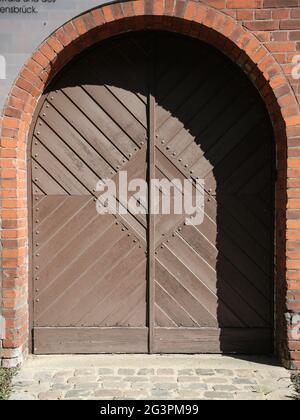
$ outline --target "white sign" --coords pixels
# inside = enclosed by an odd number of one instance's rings
[[[0,0],[0,56],[4,57],[6,65],[5,79],[2,67],[0,81],[0,113],[13,83],[27,59],[32,55],[35,49],[57,29],[70,20],[86,11],[106,3],[112,3],[108,0]]]

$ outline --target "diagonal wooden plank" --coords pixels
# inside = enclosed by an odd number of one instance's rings
[[[43,191],[43,194],[50,195],[67,195],[68,193],[66,189],[58,183],[56,179],[52,176],[43,168],[39,164],[39,163],[33,160],[32,165],[32,179],[34,180],[33,187],[33,195],[39,195],[40,191]]]
[[[88,254],[88,262],[84,268],[79,270],[79,258],[71,268],[74,274],[71,278],[64,273],[64,283],[68,288],[62,286],[57,278],[53,288],[54,298],[43,313],[38,318],[39,324],[49,322],[57,326],[71,326],[80,323],[81,319],[87,315],[94,307],[99,298],[94,290],[101,280],[106,278],[111,274],[110,282],[113,276],[115,267],[119,264],[117,262],[122,256],[126,257],[132,249],[128,248],[129,242],[126,237],[121,239],[119,237],[119,243],[114,240],[108,247],[102,251],[103,255],[92,258],[92,254]],[[106,268],[101,271],[102,266]],[[49,290],[46,295],[49,296]],[[83,321],[80,325],[84,325]]]
[[[128,266],[135,267],[141,260],[144,256],[144,251],[136,246],[133,246],[131,239],[124,242],[124,246],[119,246],[114,248],[109,257],[113,259],[114,263],[106,275],[97,280],[93,286],[82,299],[81,302],[87,302],[90,310],[85,309],[84,313],[80,310],[76,309],[76,315],[79,323],[84,323],[89,322],[89,317],[96,303],[98,304],[100,300],[104,300],[106,296],[111,290],[112,282],[116,282],[120,277],[120,273],[122,273],[126,270]]]
[[[180,275],[181,281],[185,284],[190,284],[191,278],[194,282],[193,276],[197,278],[200,283],[198,287],[192,286],[196,297],[200,292],[199,299],[200,301],[202,296],[207,296],[204,287],[211,293],[218,297],[218,306],[221,313],[226,315],[225,319],[230,319],[236,323],[236,315],[232,315],[232,306],[230,302],[233,295],[235,296],[235,305],[238,307],[241,314],[245,313],[247,319],[251,319],[254,310],[255,313],[253,319],[260,324],[264,324],[268,321],[270,316],[268,299],[258,292],[255,285],[253,286],[251,282],[241,274],[227,258],[221,253],[219,253],[214,269],[207,265],[207,261],[202,254],[195,254],[196,251],[191,248],[189,244],[183,241],[180,236],[176,235],[168,241],[166,248],[172,252],[185,269],[185,274]],[[175,269],[176,265],[176,261],[172,258],[172,263],[168,264],[169,270],[175,270],[179,273],[179,268]],[[205,242],[207,247],[211,246],[209,242]],[[164,255],[165,250],[158,255]],[[189,270],[193,275],[188,273]]]
[[[234,244],[241,248],[246,255],[265,273],[269,275],[269,262],[271,257],[269,254],[269,244],[270,236],[268,236],[266,243],[267,250],[263,248],[262,243],[264,238],[258,234],[256,239],[248,232],[247,225],[247,220],[242,212],[239,213],[236,218],[232,216],[230,207],[227,207],[219,202],[219,194],[216,199],[212,197],[205,200],[204,219],[200,225],[195,226],[196,229],[209,240],[213,247],[221,252],[223,251],[218,245],[218,240],[224,236],[228,237]],[[189,230],[189,227],[183,227],[184,230]]]
[[[105,260],[112,247],[120,241],[122,234],[118,226],[108,223],[104,229],[97,231],[97,238],[79,253],[72,248],[67,250],[70,254],[66,265],[64,259],[64,254],[58,254],[56,263],[49,266],[42,275],[36,278],[36,283],[39,290],[37,296],[39,300],[39,305],[35,305],[36,321],[39,321],[43,319],[47,320],[47,312],[49,308],[52,317],[55,312],[51,309],[53,305],[59,304],[65,293],[72,287],[79,287],[78,296],[80,300],[82,289],[81,278],[99,261]],[[67,306],[60,305],[64,308]]]
[[[90,90],[89,92],[83,87],[79,87],[77,88],[68,88],[64,89],[64,92],[67,96],[86,117],[99,131],[98,135],[100,143],[98,148],[102,153],[106,161],[113,163],[115,164],[111,165],[115,167],[122,163],[123,154],[133,153],[136,146],[134,142],[129,137],[114,121],[109,114],[104,111],[99,103],[95,102]],[[144,103],[140,108],[145,109]],[[107,134],[106,136],[104,133],[104,129]]]
[[[90,194],[89,190],[83,186],[81,182],[69,172],[65,166],[40,142],[36,141],[33,148],[33,155],[38,163],[43,169],[47,168],[47,173],[53,178],[67,191],[69,195],[86,195]],[[39,187],[43,189],[43,185]]]
[[[203,136],[204,141],[213,142],[213,146],[205,153],[206,163],[205,165],[202,158],[198,162],[194,163],[191,169],[201,178],[205,178],[212,169],[212,163],[216,165],[223,159],[224,155],[232,150],[238,142],[252,130],[252,125],[248,124],[250,119],[253,124],[258,124],[261,119],[261,116],[259,112],[260,107],[255,104],[254,106],[250,106],[247,110],[245,109],[241,117],[235,121],[231,127],[220,137],[214,137],[216,133],[213,131],[211,135],[205,134]]]
[[[229,104],[232,99],[232,93],[237,92],[228,82],[228,76],[226,72],[220,76],[216,85],[207,84],[200,94],[194,98],[194,112],[187,113],[184,108],[178,110],[178,115],[173,115],[173,118],[168,119],[164,125],[158,129],[158,134],[159,138],[164,139],[170,149],[181,153],[186,147],[192,141],[206,128],[208,124],[215,120],[218,114]],[[216,100],[212,101],[211,93],[214,93]],[[187,103],[187,108],[191,107],[191,103]],[[186,120],[184,116],[186,112],[188,116]],[[189,131],[184,128],[189,126]]]
[[[217,325],[216,320],[207,310],[203,307],[201,303],[196,300],[193,295],[188,292],[166,269],[157,261],[156,268],[156,280],[163,289],[167,291],[170,296],[187,312],[198,325],[209,327],[214,327]]]
[[[43,269],[38,272],[40,276],[46,269],[49,276],[48,266],[56,265],[57,257],[58,257],[64,261],[66,267],[68,264],[68,259],[74,252],[74,250],[85,249],[85,246],[88,246],[89,242],[93,243],[95,238],[105,229],[111,225],[115,221],[114,217],[99,215],[96,211],[94,202],[92,201],[78,211],[46,242],[38,246],[39,258],[40,260],[44,260]]]
[[[188,108],[193,111],[192,107],[195,107],[195,96],[199,97],[200,88],[202,94],[211,77],[215,77],[217,70],[211,71],[211,65],[216,66],[215,69],[219,69],[220,59],[206,52],[203,57],[205,61],[198,65],[191,66],[191,71],[187,72],[185,71],[181,74],[173,69],[170,70],[164,75],[163,80],[159,81],[157,87],[157,96],[158,108],[157,113],[158,117],[157,126],[159,131],[163,126],[171,118],[173,117],[175,107],[176,112],[181,112],[181,116],[185,111],[189,117],[192,113],[187,113]],[[228,74],[225,70],[226,76],[228,78]]]
[[[104,109],[106,113],[110,115],[113,120],[118,122],[118,124],[136,144],[140,144],[141,141],[145,141],[146,137],[146,131],[142,124],[134,118],[127,108],[116,99],[106,87],[102,86],[85,86],[84,88],[95,101]]]
[[[258,211],[251,212],[251,210],[248,206],[244,204],[239,196],[224,194],[218,194],[218,205],[223,207],[237,220],[239,220],[242,214],[242,220],[248,221],[243,226],[247,231],[249,235],[268,251],[272,245],[270,242],[270,236],[272,236],[272,232],[262,223],[260,221],[258,215],[257,216]]]
[[[179,327],[185,326],[190,327],[196,327],[197,324],[192,318],[162,287],[156,282],[155,285],[155,294],[156,302],[164,311],[171,320]]]
[[[108,319],[111,317],[117,318],[116,325],[122,325],[123,317],[125,317],[131,309],[130,305],[124,305],[124,302],[128,302],[131,296],[141,284],[144,288],[144,302],[146,302],[145,295],[146,297],[146,258],[144,253],[144,258],[140,261],[138,265],[135,264],[135,260],[132,260],[133,265],[129,265],[125,274],[117,277],[105,296],[104,293],[93,309],[89,314],[88,318],[90,321],[94,318],[101,322],[102,325],[107,326],[115,325],[109,323]]]
[[[93,199],[85,196],[69,196],[65,197],[59,196],[48,196],[35,210],[35,214],[34,227],[36,230],[35,234],[40,243],[41,248],[61,229],[67,224],[72,222],[72,218],[80,213],[81,209],[89,205]],[[47,206],[52,206],[53,211],[49,212],[48,213]]]
[[[111,167],[115,167],[119,165],[122,160],[123,155],[116,149],[109,139],[106,138],[103,134],[84,113],[84,110],[78,108],[72,100],[73,96],[76,100],[78,96],[87,101],[91,99],[78,87],[74,87],[72,88],[65,88],[53,95],[51,103],[55,108],[80,134],[103,158],[109,165]],[[84,101],[82,106],[88,106]]]
[[[217,164],[212,172],[206,176],[205,183],[206,188],[214,192],[224,190],[222,186],[224,182],[231,177],[234,172],[251,156],[252,156],[260,146],[268,140],[270,133],[269,126],[263,121],[253,127],[253,129],[231,150],[230,154],[227,155]]]
[[[84,160],[88,165],[97,175],[102,177],[110,175],[112,167],[105,157],[105,149],[101,147],[101,143],[91,137],[84,138],[71,124],[70,120],[68,120],[66,115],[62,115],[50,104],[46,104],[46,107],[44,104],[44,113],[42,113],[42,121],[46,123],[74,152]],[[118,151],[117,156],[111,156],[111,163],[115,168],[121,161],[121,156]],[[134,149],[134,145],[131,141],[131,147],[127,145],[126,140],[122,138],[125,153],[131,153]],[[79,128],[83,127],[81,124]],[[93,107],[98,110],[99,108]],[[116,139],[118,138],[116,134]],[[85,110],[87,112],[86,107]]]
[[[265,296],[269,296],[269,278],[248,256],[244,251],[244,249],[240,248],[226,235],[218,235],[217,240],[217,247],[236,267],[250,282],[254,280],[258,290]],[[192,246],[195,250],[201,254],[202,246],[198,230],[192,226],[185,226],[180,233],[184,240]],[[215,258],[215,267],[219,261]]]
[[[140,286],[132,296],[130,304],[131,304],[131,310],[128,314],[124,319],[124,325],[140,325],[142,320],[144,321],[144,325],[148,325],[148,309],[147,300],[145,303],[144,296],[144,287],[145,286],[141,285]],[[148,329],[148,333],[149,331],[149,327],[147,327]]]
[[[45,295],[45,299],[50,303],[60,296],[60,288],[68,287],[72,282],[74,283],[77,277],[83,275],[98,258],[97,248],[104,253],[106,250],[101,243],[103,241],[108,239],[114,233],[111,229],[111,225],[108,223],[107,225],[102,227],[102,229],[98,226],[96,233],[89,242],[81,233],[82,246],[83,246],[81,253],[76,252],[72,246],[72,242],[66,244],[65,248],[52,259],[52,263],[47,265],[47,267],[43,269],[41,273],[37,272],[38,277],[36,278],[38,287],[37,297],[39,298],[41,303],[43,303],[43,295],[47,294],[48,298]],[[78,238],[74,238],[74,245],[78,242]],[[115,237],[113,244],[117,242],[119,238]],[[110,245],[106,242],[109,247]]]
[[[274,237],[274,211],[271,210],[269,206],[266,205],[264,201],[262,201],[258,195],[252,194],[239,194],[237,197],[242,204],[248,208],[249,212],[251,212],[260,222],[267,230],[269,233],[270,237]]]
[[[39,140],[37,147],[39,147],[39,142],[51,153],[55,157],[57,161],[61,162],[68,171],[69,173],[69,177],[72,177],[80,182],[86,190],[92,192],[100,177],[92,171],[85,162],[84,155],[80,155],[80,157],[64,142],[47,126],[44,124],[40,131]]]
[[[184,288],[188,291],[198,300],[199,304],[203,305],[208,312],[212,314],[212,316],[216,318],[216,311],[217,303],[218,299],[216,295],[202,283],[200,279],[196,277],[193,273],[193,266],[186,267],[177,257],[177,255],[173,254],[167,246],[159,251],[157,258],[159,262],[176,280],[182,284]]]
[[[270,158],[270,146],[267,144],[262,144],[262,146],[257,148],[256,152],[253,154],[248,156],[247,158],[227,179],[223,178],[223,182],[220,183],[219,190],[221,193],[232,194],[238,194],[243,192],[247,193],[247,184],[252,178],[256,178],[254,182],[256,189],[248,193],[256,194],[261,186],[262,178],[264,183],[266,180],[271,181],[271,172],[269,167],[269,174],[265,173],[257,177],[257,172],[264,168],[264,169]],[[256,181],[260,181],[259,183]]]
[[[157,303],[156,301],[155,306],[155,314],[156,326],[161,327],[177,327],[176,323],[167,315],[163,309],[161,309]]]
[[[146,264],[143,264],[143,268],[142,272],[137,274],[135,278],[131,279],[129,285],[130,289],[126,289],[126,296],[124,293],[124,299],[121,303],[119,299],[116,303],[113,301],[110,312],[103,321],[102,323],[109,326],[116,326],[114,325],[123,326],[143,326],[146,324],[147,316],[146,286]],[[125,306],[124,304],[125,299],[127,304]]]
[[[66,201],[71,197],[65,196],[63,197],[58,195],[49,196],[45,195],[41,197],[39,196],[33,198],[39,198],[39,200],[33,202],[33,219],[36,218],[36,214],[38,213],[39,225],[42,226],[48,219],[52,217],[53,213],[57,211],[61,207],[65,206]]]

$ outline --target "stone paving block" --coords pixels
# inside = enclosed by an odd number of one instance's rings
[[[142,370],[141,368],[138,372],[138,375],[154,375],[155,373],[154,369],[144,368]]]
[[[150,381],[150,378],[146,376],[128,376],[130,377],[126,377],[122,380],[129,382],[146,382]]]
[[[48,382],[52,380],[53,376],[51,373],[45,372],[39,372],[35,374],[33,378],[34,380],[39,381],[41,382],[46,381]]]
[[[203,382],[210,384],[226,384],[230,381],[227,378],[223,377],[211,377],[207,378],[202,378]]]
[[[83,369],[76,369],[74,373],[75,376],[90,376],[95,374],[95,369],[93,368],[85,368],[87,369],[81,368]]]
[[[170,391],[158,389],[155,389],[151,391],[151,396],[155,398],[153,399],[160,398],[167,398],[171,399],[172,397],[172,393],[168,392]]]
[[[180,399],[189,400],[193,399],[198,400],[204,400],[204,396],[202,391],[197,392],[189,390],[179,390],[177,393],[177,398]]]
[[[74,389],[77,390],[87,390],[92,391],[99,388],[102,385],[98,382],[86,382],[88,383],[81,382],[83,383],[78,383],[74,385]]]
[[[257,380],[255,379],[251,379],[250,377],[248,378],[234,378],[232,381],[233,384],[239,384],[243,385],[242,384],[246,385],[257,384]]]
[[[239,393],[235,393],[234,395],[234,399],[237,400],[242,400],[246,401],[251,400],[265,400],[265,398],[263,395],[255,393],[247,392],[241,392]]]
[[[30,362],[28,368],[26,361],[13,381],[13,392],[11,396],[12,400],[62,399],[71,400],[93,399],[98,400],[125,400],[129,399],[162,400],[190,399],[203,400],[207,399],[264,400],[282,400],[291,399],[294,392],[288,371],[280,367],[267,364],[261,368],[260,362],[251,364],[247,369],[247,362],[234,361],[230,358],[222,357],[213,369],[214,363],[207,357],[208,365],[207,369],[205,360],[200,357],[178,356],[136,356],[136,363],[128,356],[108,356],[103,357],[103,366],[97,362],[99,356],[80,357],[78,363],[74,362],[73,368],[68,358],[59,357],[60,364],[56,365],[55,358],[37,358],[39,362],[36,370]],[[152,366],[148,361],[150,357],[154,362]],[[127,358],[132,361],[127,364]],[[245,369],[240,368],[244,363]]]
[[[99,368],[98,371],[98,375],[114,375],[114,369],[108,368]]]
[[[65,394],[65,398],[79,398],[90,395],[90,390],[82,390],[77,389],[77,390],[74,389],[69,391]]]
[[[211,376],[215,375],[215,371],[212,369],[196,369],[196,374],[200,376]]]
[[[261,380],[265,378],[263,373],[259,372],[255,371],[257,372],[253,372],[253,378],[255,378],[259,380]]]
[[[197,376],[179,376],[178,378],[178,382],[199,382],[200,380],[201,379]]]
[[[17,376],[18,377],[14,377],[12,381],[13,383],[17,380],[15,379],[17,378],[19,382],[20,381],[32,380],[35,373],[37,373],[32,370],[20,370],[22,371],[18,372]]]
[[[123,376],[134,375],[135,373],[135,369],[125,369],[123,368],[118,370],[118,375],[125,375]]]
[[[20,401],[22,400],[26,401],[37,400],[37,395],[33,395],[28,393],[22,392],[18,393],[13,393],[10,398],[10,400],[16,400]]]
[[[175,373],[174,369],[164,368],[159,368],[161,369],[157,369],[156,374],[160,376],[165,376],[174,375]]]
[[[62,384],[58,383],[54,383],[51,387],[51,390],[56,391],[62,391],[66,392],[72,389],[73,389],[73,385],[71,384],[64,383]]]
[[[34,384],[36,385],[32,385],[26,389],[27,392],[33,394],[37,394],[41,392],[45,392],[49,390],[49,383],[44,383],[42,384],[38,383]]]
[[[122,393],[122,397],[125,398],[130,399],[134,399],[138,400],[146,398],[149,396],[146,392],[136,390],[134,391],[125,391]]]
[[[234,374],[233,370],[225,369],[217,369],[215,370],[216,374],[221,375],[227,376],[231,377],[235,375]]]
[[[142,382],[138,382],[136,383],[131,383],[130,385],[131,389],[136,390],[146,390],[154,388],[152,383]]]
[[[38,395],[38,399],[41,400],[60,400],[62,397],[62,393],[58,391],[49,391],[47,392],[43,392]]]
[[[186,390],[208,390],[208,386],[207,384],[199,383],[179,383],[179,389]]]
[[[124,381],[112,382],[108,382],[104,381],[102,384],[103,389],[123,389],[130,388],[130,384],[129,383]]]
[[[190,375],[194,375],[195,373],[196,372],[192,369],[182,369],[178,371],[178,375],[188,376]]]
[[[74,370],[66,370],[64,371],[59,371],[54,373],[53,378],[61,378],[61,377],[65,378],[69,378],[73,376],[74,374]]]
[[[85,383],[92,382],[98,382],[98,377],[96,376],[75,376],[68,379],[67,378],[67,383],[72,384],[79,384],[85,382]]]
[[[254,373],[252,370],[246,369],[236,369],[235,372],[235,376],[240,377],[246,378],[250,378],[253,377]]]
[[[178,385],[174,383],[162,383],[155,385],[152,389],[152,391],[161,390],[173,390],[177,389]]]
[[[14,390],[15,389],[25,389],[31,386],[32,385],[36,385],[37,382],[32,380],[22,380],[20,381],[18,380],[13,383]]]
[[[150,379],[151,381],[156,383],[163,382],[177,382],[177,376],[175,375],[173,376],[151,376]]]
[[[108,390],[101,389],[96,391],[95,391],[93,395],[98,398],[104,398],[104,397],[113,399],[115,397],[119,397],[123,394],[122,393],[120,390],[116,389]]]
[[[108,375],[106,376],[102,376],[98,377],[98,382],[109,381],[119,381],[123,379],[123,377],[121,376],[117,376],[119,375],[113,376]]]
[[[205,391],[204,396],[209,399],[224,400],[232,400],[234,399],[234,395],[232,393],[224,392],[206,392]]]
[[[55,377],[57,378],[51,378],[53,379],[49,382],[54,383],[60,384],[65,383],[66,383],[67,377]]]
[[[213,387],[214,391],[219,392],[232,392],[237,390],[237,387],[236,387],[232,385],[214,385]]]
[[[255,392],[259,392],[259,387],[256,385],[239,385],[239,388],[245,390],[243,391]]]

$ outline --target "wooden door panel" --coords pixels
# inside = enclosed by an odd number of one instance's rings
[[[45,97],[36,121],[32,151],[33,241],[34,320],[33,331],[36,353],[51,352],[91,353],[96,352],[145,352],[148,346],[147,293],[147,216],[139,217],[130,212],[126,215],[116,214],[99,214],[96,207],[98,194],[97,185],[101,179],[117,179],[121,170],[128,172],[129,181],[138,176],[145,180],[147,176],[147,90],[145,72],[141,73],[136,85],[128,70],[129,64],[123,54],[124,46],[120,40],[119,48],[105,50],[105,57],[117,55],[123,79],[109,74],[107,68],[101,66],[103,58],[100,48],[89,53],[81,60],[70,66]],[[83,70],[88,62],[98,64],[102,72],[97,71],[95,67],[88,74]]]
[[[184,53],[174,63],[172,57],[174,50],[170,47],[165,53],[165,71],[173,87],[168,94],[159,75],[156,84],[157,115],[156,164],[160,175],[164,174],[170,179],[203,179],[205,191],[203,223],[191,227],[173,214],[166,220],[161,216],[156,216],[156,273],[157,293],[154,336],[155,351],[162,351],[195,352],[199,351],[216,352],[266,352],[271,351],[273,255],[274,234],[272,225],[274,192],[272,131],[263,106],[250,82],[225,59],[218,55],[218,77],[214,72],[215,68],[211,63],[211,51],[207,52],[206,61],[203,57]],[[164,59],[160,49],[159,58]]]

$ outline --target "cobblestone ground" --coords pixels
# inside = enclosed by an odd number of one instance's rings
[[[284,400],[291,399],[293,394],[293,388],[288,371],[276,365],[276,361],[263,358],[242,360],[238,358],[215,356],[172,356],[114,355],[112,356],[48,356],[30,357],[23,365],[18,375],[14,379],[11,400],[52,400],[83,399],[112,400],[117,399],[157,399],[161,400],[168,399],[174,400],[178,399],[257,400]]]

